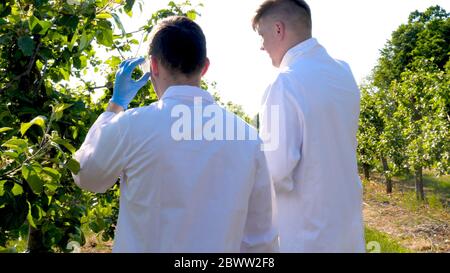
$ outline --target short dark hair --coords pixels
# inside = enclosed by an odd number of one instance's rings
[[[286,13],[298,15],[298,17],[310,31],[312,28],[312,19],[311,10],[308,4],[303,0],[266,0],[261,4],[256,13],[252,21],[252,25],[254,30],[256,30],[260,20],[266,15],[275,10],[284,10]]]
[[[201,72],[206,62],[207,57],[206,40],[203,32],[198,24],[186,17],[180,16],[172,16],[161,21],[155,28],[152,33],[152,37],[149,49],[149,54],[157,58],[164,67],[175,72],[179,72],[186,75],[192,75]]]

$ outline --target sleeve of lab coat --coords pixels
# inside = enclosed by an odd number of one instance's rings
[[[117,114],[110,112],[105,112],[98,118],[89,131],[84,142],[79,150],[75,154],[74,158],[80,162],[80,170],[77,175],[73,174],[74,181],[79,187],[93,192],[100,193],[104,192],[114,185],[124,169],[127,159],[127,151],[129,142],[127,138],[127,128],[124,128],[128,123],[124,116],[124,113]]]
[[[258,151],[258,164],[256,172],[256,180],[250,197],[246,222],[243,240],[241,244],[241,252],[248,253],[266,253],[279,252],[279,244],[278,231],[276,225],[276,206],[274,189],[270,179],[265,158],[262,151]]]
[[[292,191],[294,187],[293,171],[298,164],[301,158],[301,153],[303,130],[302,120],[299,117],[299,110],[291,93],[296,91],[288,89],[292,87],[284,79],[279,78],[269,88],[266,99],[263,105],[261,113],[261,122],[260,133],[265,145],[264,149],[270,174],[277,191]]]

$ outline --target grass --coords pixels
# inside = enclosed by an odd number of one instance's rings
[[[411,251],[403,247],[388,235],[384,233],[378,231],[367,227],[365,229],[365,236],[367,247],[367,252],[370,253],[410,253]]]
[[[367,243],[374,241],[379,243],[382,252],[407,252],[446,252],[450,250],[448,226],[450,222],[450,207],[449,203],[450,187],[450,176],[433,177],[431,172],[424,172],[424,178],[425,202],[416,198],[414,178],[406,177],[393,177],[394,187],[392,194],[387,194],[383,176],[374,172],[370,181],[363,180],[365,209],[365,219],[367,224],[366,235]],[[368,253],[372,248],[378,245],[374,244],[368,246]]]
[[[393,194],[388,195],[385,191],[384,186],[380,187],[384,182],[384,178],[379,174],[373,174],[372,180],[377,182],[378,186],[373,185],[368,181],[363,180],[364,191],[368,198],[376,201],[380,203],[393,204],[397,205],[414,212],[426,212],[429,214],[435,214],[450,213],[450,175],[445,176],[435,177],[431,172],[426,171],[423,178],[424,180],[425,202],[416,198],[415,189],[415,181],[414,177],[408,177],[402,176],[393,178],[393,186],[394,184]]]
[[[434,192],[442,196],[447,202],[447,204],[450,204],[450,176],[442,176],[438,178],[429,175],[425,175],[424,178],[424,185],[425,187],[430,189]]]
[[[424,180],[424,188],[427,193],[431,192],[435,194],[440,196],[444,201],[450,202],[450,175],[436,177],[432,172],[428,171],[424,171],[423,182]],[[400,180],[398,182],[400,186],[410,189],[414,190],[415,185],[415,181],[414,177],[408,177],[402,176],[397,178]]]

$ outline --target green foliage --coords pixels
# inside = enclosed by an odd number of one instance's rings
[[[414,11],[410,16],[408,23],[400,26],[392,35],[385,47],[381,52],[381,56],[368,84],[362,86],[360,129],[358,133],[358,160],[361,165],[372,169],[380,165],[378,161],[383,158],[388,164],[380,168],[387,180],[397,175],[408,174],[413,172],[417,178],[418,197],[423,198],[423,187],[422,170],[427,169],[433,169],[439,174],[448,174],[450,169],[450,78],[448,73],[450,64],[450,14],[438,6],[428,8],[425,12]]]
[[[369,86],[361,86],[361,100],[360,107],[361,111],[359,125],[359,131],[357,135],[358,144],[358,158],[359,164],[365,168],[372,169],[376,166],[376,159],[379,151],[377,144],[380,143],[380,134],[384,126],[384,124],[376,104],[377,97],[377,93],[374,93]]]
[[[112,92],[115,73],[122,60],[132,56],[131,45],[140,44],[131,33],[127,33],[120,19],[122,15],[131,16],[134,4],[142,5],[141,1],[117,0],[77,1],[43,0],[39,1],[8,0],[0,2],[0,186],[0,252],[17,251],[9,242],[28,238],[28,251],[72,251],[66,247],[73,241],[83,245],[85,240],[81,225],[86,223],[97,233],[103,232],[103,238],[107,240],[114,237],[114,228],[117,220],[119,191],[117,186],[105,194],[93,194],[84,192],[73,183],[72,173],[79,172],[80,166],[73,158],[73,154],[83,141],[91,125],[105,108]],[[144,40],[157,21],[169,15],[190,15],[197,14],[188,1],[178,6],[171,1],[166,9],[156,12],[147,23],[138,30]],[[140,92],[130,107],[144,106],[156,100],[156,96],[150,82]],[[93,71],[100,71],[107,81],[104,86],[98,87],[85,76]],[[91,93],[96,90],[105,92],[97,103],[92,102]],[[100,59],[98,52],[100,48],[107,53],[108,59]],[[137,78],[143,75],[138,69],[133,76]]]
[[[450,121],[447,115],[447,105],[450,101],[449,96],[450,90],[448,74],[438,70],[437,68],[433,69],[428,68],[426,62],[414,71],[407,71],[402,74],[402,81],[399,83],[395,82],[392,86],[395,101],[397,102],[397,108],[395,114],[395,118],[402,121],[402,127],[399,128],[407,144],[403,151],[408,159],[407,163],[414,171],[426,168],[433,168],[437,170],[442,174],[448,173],[450,165],[449,157],[450,153]]]
[[[428,8],[425,12],[416,11],[411,13],[408,23],[402,25],[393,33],[391,38],[386,45],[381,51],[381,57],[377,65],[374,70],[374,84],[380,88],[388,89],[392,81],[401,79],[401,75],[406,69],[410,69],[417,65],[416,60],[425,59],[429,60],[435,64],[439,69],[443,69],[449,59],[450,45],[450,15],[445,10],[438,6]]]
[[[77,226],[85,208],[80,201],[83,197],[81,190],[77,189],[73,184],[67,162],[75,162],[71,157],[71,152],[64,151],[59,136],[56,132],[48,133],[53,128],[55,113],[54,111],[46,126],[44,117],[35,118],[31,122],[22,124],[20,132],[24,139],[13,135],[10,139],[2,137],[1,161],[2,165],[1,171],[0,212],[1,217],[0,224],[0,245],[5,246],[8,240],[15,239],[17,235],[14,231],[21,228],[27,224],[35,228],[39,227],[43,232],[43,246],[48,249],[57,246],[63,250]],[[34,142],[27,137],[33,124],[39,125],[42,129]]]
[[[84,218],[83,216],[82,222],[88,225],[91,231],[98,234],[102,233],[101,234],[102,240],[106,242],[107,241],[114,239],[114,233],[119,211],[119,199],[120,193],[118,184],[117,184],[106,193],[102,195],[96,194],[98,195],[91,194],[91,197],[89,199],[91,209],[88,212]]]

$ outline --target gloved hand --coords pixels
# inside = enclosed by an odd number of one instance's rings
[[[148,82],[150,77],[150,73],[146,73],[142,78],[135,82],[131,77],[132,73],[137,66],[145,61],[145,57],[141,57],[123,61],[120,65],[116,75],[113,94],[111,101],[122,107],[126,110],[129,104],[133,99],[136,95],[139,90]]]

